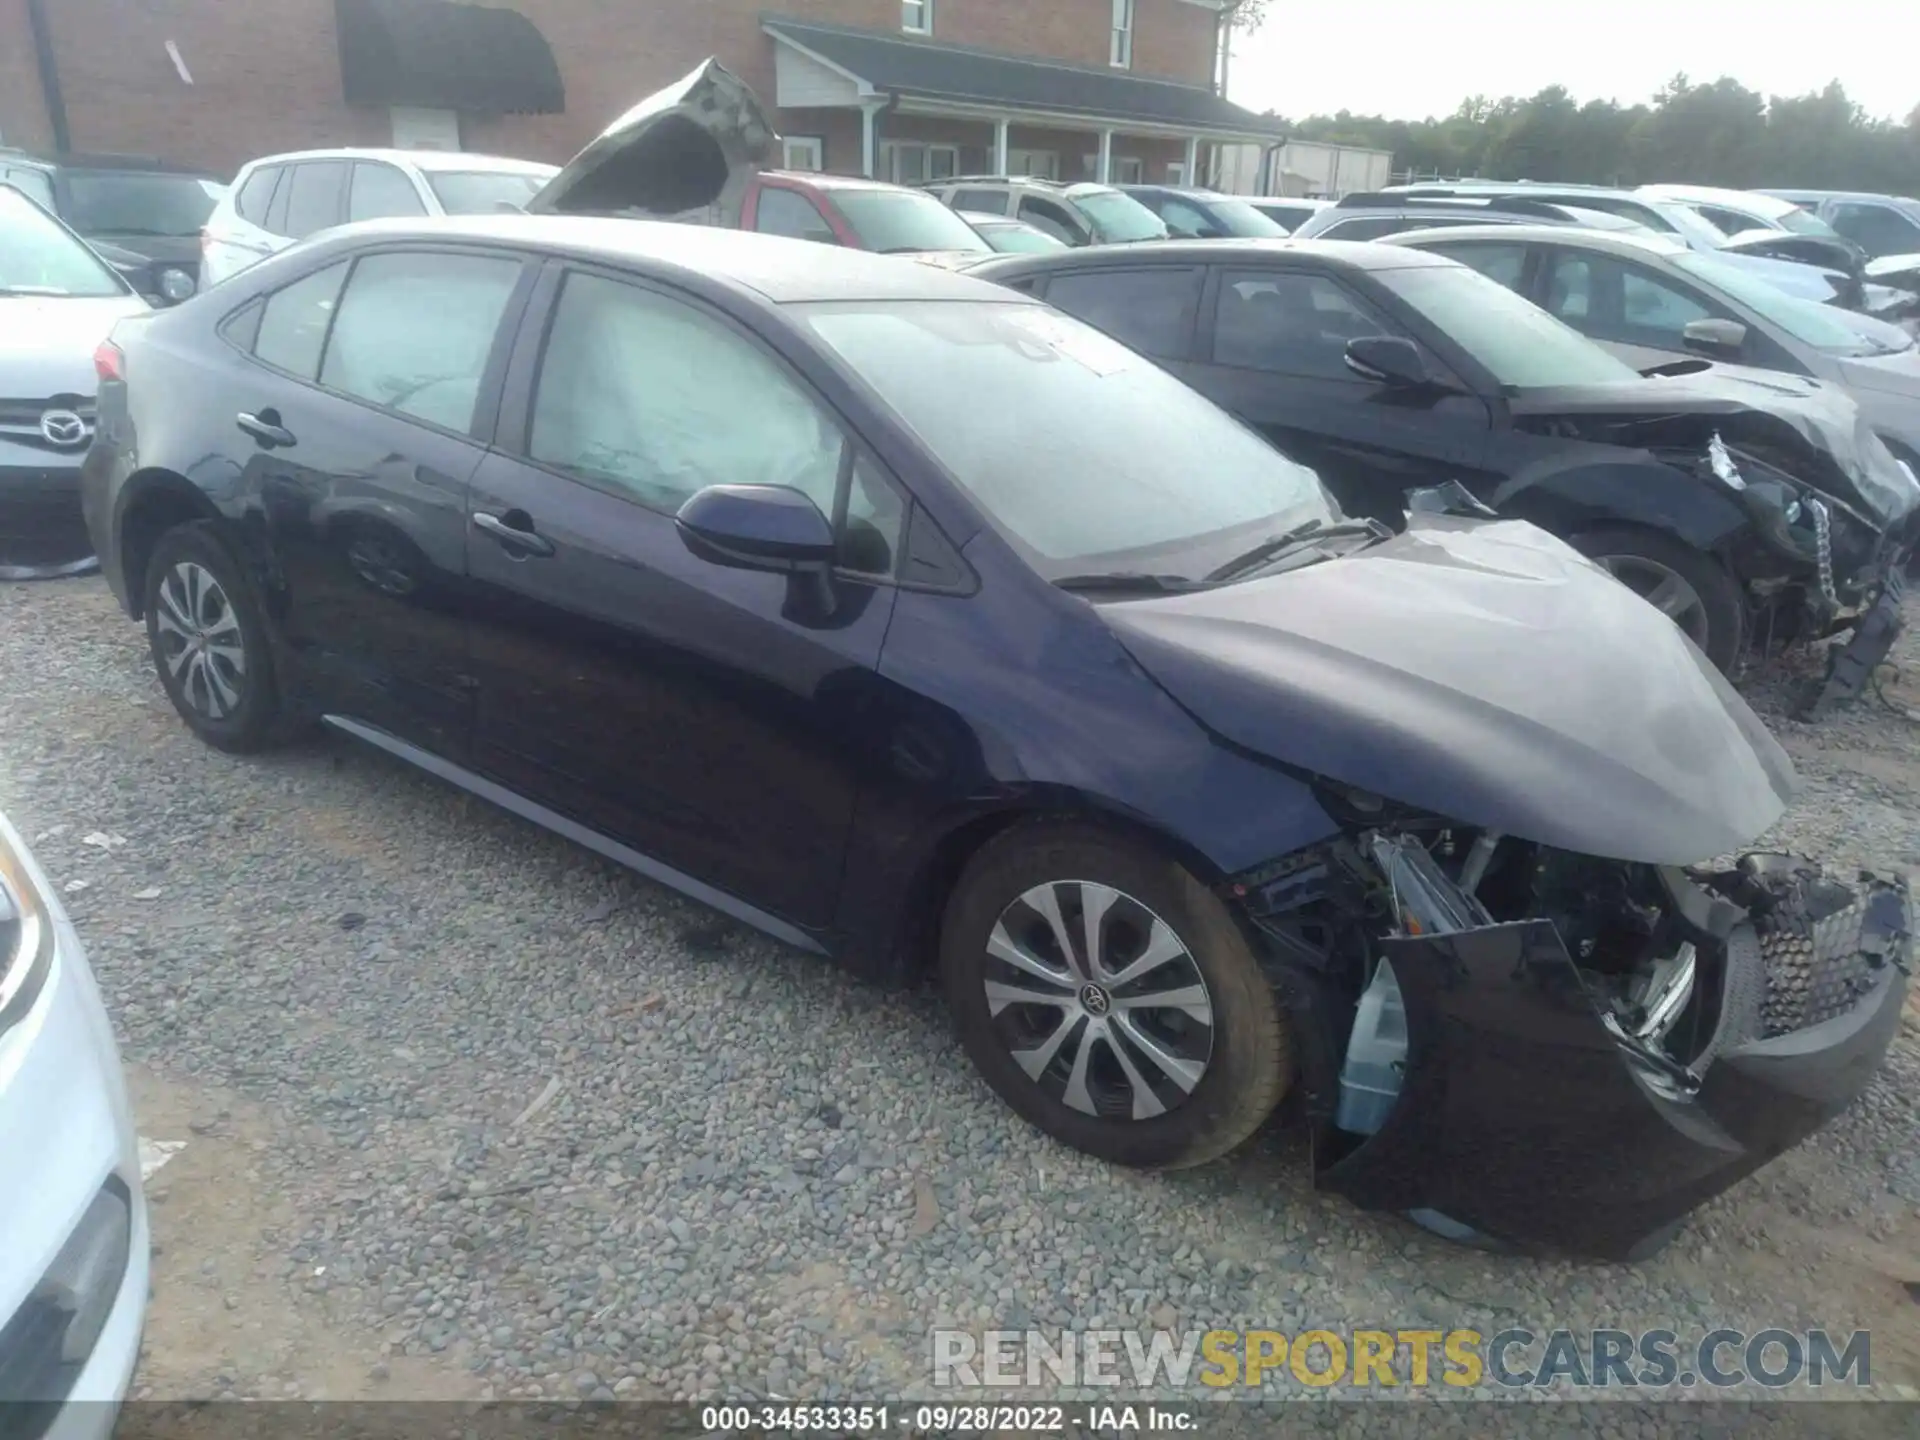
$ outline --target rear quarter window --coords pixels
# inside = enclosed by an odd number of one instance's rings
[[[241,218],[256,226],[264,226],[275,188],[284,167],[273,165],[256,169],[241,186],[234,200],[234,209]]]

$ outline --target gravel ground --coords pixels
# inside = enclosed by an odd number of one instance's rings
[[[1635,1268],[1478,1254],[1308,1189],[1303,1137],[1279,1124],[1229,1161],[1175,1177],[1122,1173],[1058,1147],[1022,1125],[972,1076],[933,997],[871,990],[371,751],[336,738],[263,759],[226,758],[191,739],[150,676],[141,631],[121,618],[98,580],[0,587],[0,804],[64,885],[131,1061],[199,1106],[184,1157],[245,1121],[248,1163],[278,1206],[265,1257],[282,1301],[376,1340],[373,1383],[431,1365],[471,1397],[762,1395],[824,1399],[925,1394],[929,1328],[1143,1326],[1585,1328],[1873,1328],[1875,1389],[1920,1384],[1920,1014],[1862,1103],[1814,1141],[1706,1207],[1665,1254]],[[1774,840],[1849,865],[1920,866],[1920,725],[1873,703],[1812,728],[1779,717],[1788,676],[1760,675],[1750,687],[1800,766],[1805,792]],[[288,1359],[246,1365],[212,1352],[165,1381],[185,1394],[333,1394]],[[149,1338],[167,1339],[173,1283],[162,1274]],[[179,1230],[160,1174],[159,1225]],[[1920,674],[1920,645],[1909,631],[1902,659]]]

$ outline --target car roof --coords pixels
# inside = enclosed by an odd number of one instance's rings
[[[476,152],[364,147],[335,147],[322,149],[280,153],[259,157],[249,163],[250,167],[315,160],[352,159],[373,160],[411,166],[423,170],[497,171],[554,174],[558,167],[542,162]]]
[[[1776,218],[1799,208],[1796,202],[1760,192],[1680,184],[1657,183],[1639,187],[1640,193],[1652,198],[1722,206],[1730,209],[1743,210],[1769,218]]]
[[[1126,193],[1148,193],[1181,197],[1203,203],[1231,199],[1248,199],[1252,197],[1239,197],[1203,187],[1138,183],[1116,185],[1112,187]]]
[[[761,172],[763,176],[792,182],[798,185],[825,190],[878,190],[887,191],[908,190],[916,188],[859,176],[852,176],[815,171],[770,170]]]
[[[679,222],[586,216],[505,214],[373,220],[336,228],[317,239],[326,244],[379,239],[441,241],[451,239],[508,245],[616,265],[635,264],[714,280],[780,304],[814,301],[906,300],[1005,301],[1006,291],[915,260],[759,233]]]
[[[1328,267],[1352,270],[1385,270],[1453,263],[1442,257],[1426,256],[1410,261],[1406,251],[1387,249],[1370,242],[1277,238],[1226,238],[1203,240],[1170,240],[1114,246],[1088,246],[1041,254],[1004,257],[1002,261],[983,263],[999,269],[1075,269],[1111,263],[1133,270],[1145,266],[1211,264],[1316,261]]]
[[[1672,257],[1688,253],[1690,249],[1684,242],[1648,231],[1597,230],[1575,225],[1541,224],[1498,225],[1476,224],[1427,228],[1384,237],[1377,243],[1413,248],[1429,242],[1468,239],[1489,239],[1494,230],[1500,242],[1543,241],[1630,256]]]
[[[977,226],[993,226],[1031,228],[1027,223],[1009,215],[972,211],[955,211],[964,219]]]
[[[150,156],[104,153],[65,153],[53,156],[8,147],[0,146],[0,160],[48,169],[106,170],[176,174],[200,178],[219,179],[216,173],[205,168],[185,165]]]

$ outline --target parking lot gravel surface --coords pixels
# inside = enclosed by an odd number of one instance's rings
[[[1526,1328],[1870,1328],[1876,1393],[1920,1383],[1920,1016],[1912,1013],[1887,1067],[1862,1102],[1820,1136],[1704,1208],[1664,1253],[1635,1267],[1479,1253],[1309,1189],[1303,1135],[1279,1119],[1246,1150],[1196,1172],[1159,1176],[1114,1170],[1051,1143],[1010,1114],[969,1070],[932,991],[898,995],[867,987],[363,747],[326,737],[266,758],[229,758],[192,739],[152,679],[141,633],[93,579],[0,589],[0,801],[57,881],[92,954],[129,1062],[165,1094],[185,1151],[155,1178],[157,1235],[211,1257],[190,1274],[160,1266],[142,1393],[281,1396],[417,1390],[474,1397],[755,1396],[868,1399],[926,1394],[931,1327]],[[1787,676],[1763,674],[1750,687],[1800,767],[1804,793],[1772,841],[1848,866],[1920,868],[1920,723],[1874,699],[1814,727],[1783,718]],[[195,1173],[192,1156],[229,1144],[273,1209],[258,1231],[250,1284],[355,1339],[353,1372],[304,1370],[299,1344],[249,1361],[217,1334],[183,1350],[184,1316],[219,1292],[220,1165]],[[1899,659],[1920,675],[1920,647],[1910,631]]]

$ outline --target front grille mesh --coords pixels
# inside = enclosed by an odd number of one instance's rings
[[[1765,1036],[1771,1037],[1814,1026],[1848,1012],[1891,965],[1904,963],[1915,924],[1911,903],[1902,888],[1864,884],[1850,904],[1837,908],[1799,903],[1806,891],[1788,896],[1764,922],[1760,942],[1766,970],[1766,994],[1762,1009]]]

